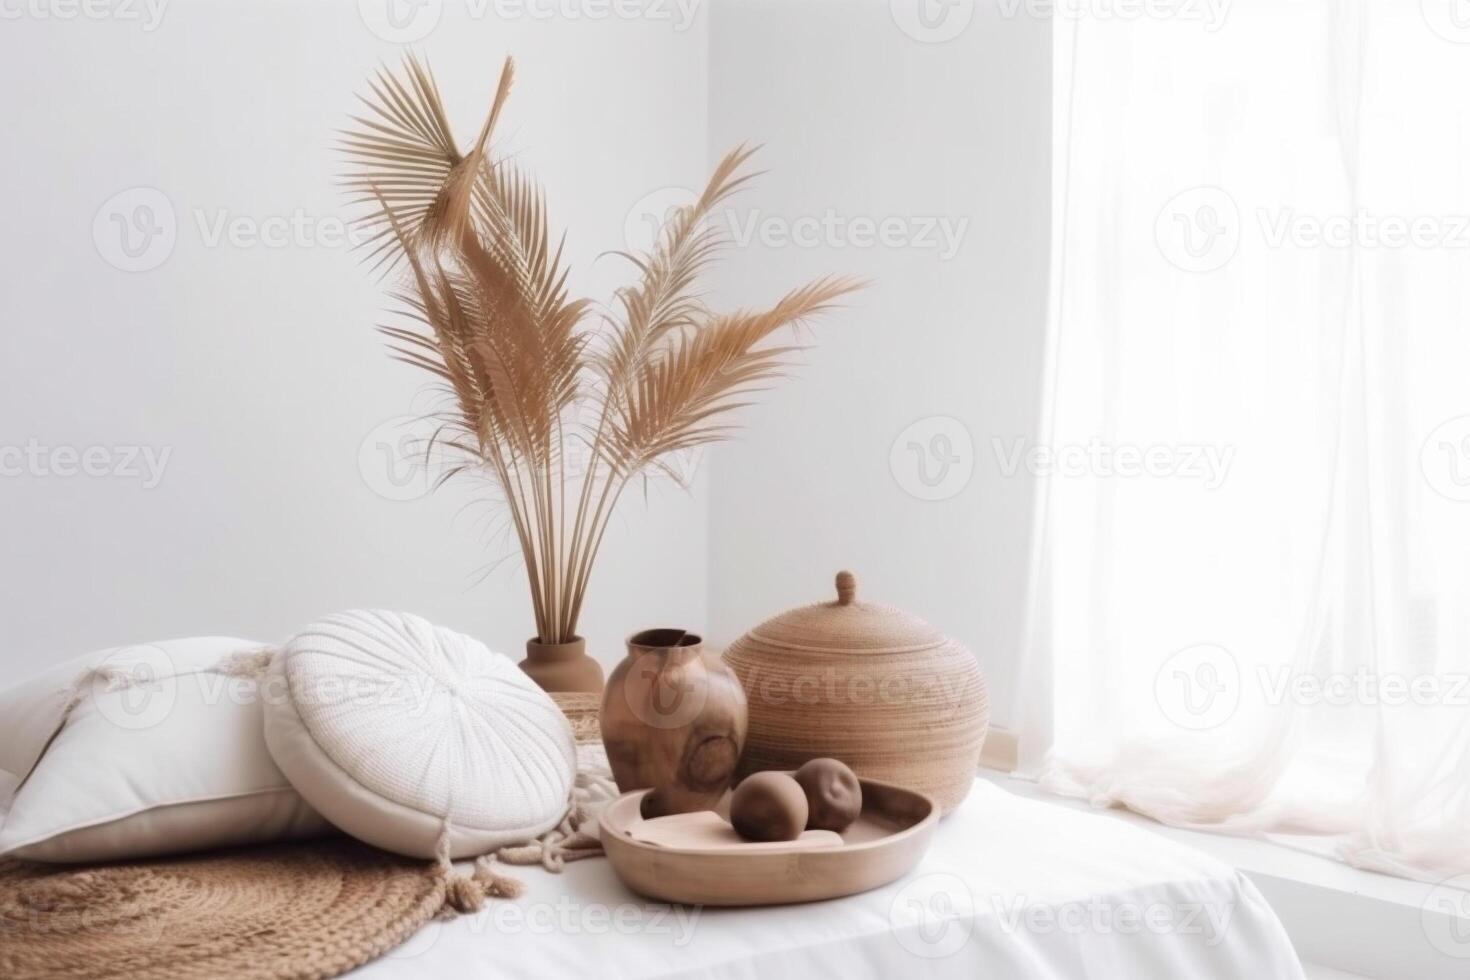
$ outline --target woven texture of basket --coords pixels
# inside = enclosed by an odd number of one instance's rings
[[[862,776],[895,783],[930,794],[946,814],[959,805],[971,789],[988,726],[989,710],[985,679],[973,655],[961,644],[940,634],[923,620],[891,607],[856,600],[856,579],[848,571],[837,574],[837,600],[792,610],[760,624],[729,647],[723,655],[746,689],[750,727],[737,775],[772,769],[791,769],[814,757],[835,757]]]
[[[568,692],[550,692],[550,696],[566,717],[572,729],[575,740],[579,745],[601,741],[599,722],[602,693]]]

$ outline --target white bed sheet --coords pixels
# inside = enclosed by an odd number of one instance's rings
[[[413,978],[509,978],[684,977],[772,979],[783,977],[901,978],[928,977],[1147,980],[1154,978],[1297,980],[1303,973],[1284,929],[1256,888],[1238,872],[1203,853],[1121,821],[1015,796],[981,779],[964,805],[940,824],[933,845],[918,869],[883,889],[828,902],[754,909],[683,908],[645,900],[621,886],[604,859],[578,861],[556,876],[539,869],[514,869],[528,886],[520,899],[493,901],[477,915],[431,924],[402,947],[351,974],[360,980],[409,980]]]

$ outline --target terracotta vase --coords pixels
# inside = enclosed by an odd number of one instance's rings
[[[613,671],[604,693],[600,717],[601,732],[614,777],[621,792],[653,788],[642,804],[645,817],[712,809],[729,785],[745,741],[747,718],[746,695],[734,674],[715,652],[705,650],[700,637],[677,629],[656,629],[639,632],[627,640],[627,656]]]
[[[518,666],[545,691],[555,693],[567,692],[600,693],[604,685],[604,676],[600,664],[585,653],[585,639],[579,637],[565,643],[545,644],[536,639],[528,640],[526,646],[527,656]]]

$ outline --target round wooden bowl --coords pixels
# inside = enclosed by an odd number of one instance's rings
[[[985,680],[973,653],[917,617],[885,605],[857,600],[857,582],[849,571],[837,574],[837,600],[791,610],[760,624],[729,647],[723,655],[745,689],[748,715],[747,737],[736,778],[758,771],[795,769],[812,758],[831,757],[846,763],[858,775],[912,788],[931,795],[947,815],[963,801],[974,782],[988,725],[989,711]]]
[[[937,803],[925,794],[880,781],[861,778],[863,809],[857,821],[841,834],[844,844],[816,849],[765,843],[704,848],[668,847],[633,839],[632,830],[643,821],[639,809],[644,790],[622,795],[605,808],[599,821],[602,846],[616,874],[630,889],[652,899],[694,905],[725,906],[756,906],[823,900],[866,891],[887,884],[913,869],[927,849],[940,814]],[[728,794],[720,809],[728,813]]]

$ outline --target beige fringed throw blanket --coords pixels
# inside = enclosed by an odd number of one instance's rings
[[[590,740],[580,740],[577,746],[577,771],[570,809],[558,826],[526,844],[507,846],[473,861],[473,870],[468,876],[454,871],[445,851],[441,851],[435,869],[448,883],[445,915],[479,912],[485,899],[491,897],[513,898],[520,894],[521,883],[495,871],[494,863],[525,866],[539,865],[552,873],[559,873],[567,862],[604,854],[596,827],[602,810],[618,794],[603,744],[593,736]],[[587,731],[584,725],[578,736],[586,739]],[[447,849],[447,837],[441,846]]]

